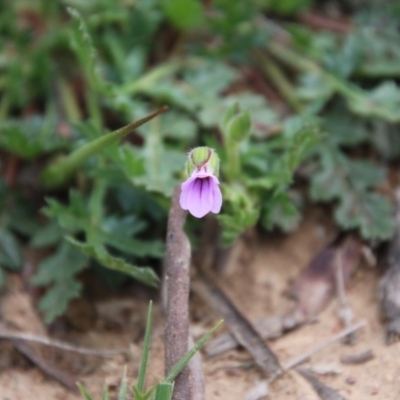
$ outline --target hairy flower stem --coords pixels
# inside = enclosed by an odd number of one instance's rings
[[[189,299],[190,277],[189,270],[191,253],[190,244],[183,230],[187,214],[179,205],[180,188],[178,185],[174,192],[168,220],[166,244],[165,275],[164,285],[166,286],[166,318],[165,341],[165,370],[166,376],[170,372],[178,361],[184,356],[188,349],[189,339]],[[190,400],[189,387],[189,370],[186,366],[176,378],[172,400]]]

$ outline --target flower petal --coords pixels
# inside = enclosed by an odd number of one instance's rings
[[[200,178],[195,181],[189,193],[188,198],[188,207],[190,213],[197,218],[201,218],[211,211],[212,205],[213,205],[212,188],[210,184],[210,179],[206,178],[202,179]]]
[[[220,212],[222,205],[222,196],[221,191],[218,184],[217,184],[213,181],[211,182],[212,188],[213,202],[212,206],[211,211],[212,212],[216,214]]]
[[[191,191],[194,184],[193,179],[191,181],[190,178],[182,184],[181,187],[180,201],[180,205],[184,210],[188,210],[189,205],[188,201],[188,197],[190,192]]]

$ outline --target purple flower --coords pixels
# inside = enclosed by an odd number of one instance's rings
[[[222,195],[219,186],[219,180],[213,173],[209,172],[207,166],[204,165],[199,168],[195,168],[191,175],[181,186],[180,204],[183,210],[188,210],[194,217],[201,218],[210,212],[215,213],[219,213],[222,205]]]

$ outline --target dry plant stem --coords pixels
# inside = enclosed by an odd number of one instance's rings
[[[38,343],[55,348],[86,355],[91,355],[103,357],[109,357],[126,352],[128,351],[124,349],[116,350],[99,350],[82,347],[73,345],[65,342],[36,335],[28,333],[16,332],[11,331],[3,330],[1,322],[0,324],[0,338],[5,339],[14,339]]]
[[[76,381],[78,380],[74,376],[60,370],[52,364],[48,363],[45,359],[36,353],[35,350],[28,345],[18,340],[12,340],[11,342],[16,349],[30,360],[39,368],[44,372],[49,375],[55,379],[64,386],[72,391],[77,392]]]
[[[189,309],[188,305],[190,282],[189,268],[190,264],[190,247],[189,242],[183,230],[187,213],[180,207],[179,202],[180,188],[176,187],[174,191],[168,220],[166,244],[165,276],[164,283],[166,286],[166,297],[167,308],[165,338],[165,370],[167,375],[175,365],[184,355],[188,351],[189,337]],[[176,377],[173,395],[173,400],[189,400],[189,368],[187,367]]]
[[[196,281],[194,288],[197,292],[209,306],[223,318],[237,341],[241,345],[252,355],[257,365],[267,373],[270,381],[280,376],[282,371],[277,358],[257,332],[243,315],[238,310],[219,287],[217,287],[211,279],[207,277],[203,273],[200,280]]]
[[[260,335],[263,340],[275,339],[283,335],[284,329],[282,321],[282,316],[277,316],[264,319],[256,322],[255,327],[257,331]],[[206,347],[206,352],[209,357],[213,357],[235,348],[238,346],[238,343],[234,336],[230,333],[220,335],[220,336],[210,341]]]
[[[342,356],[340,360],[342,364],[362,364],[367,362],[371,360],[375,357],[373,352],[371,351],[373,350],[367,350],[360,353],[355,354],[351,355]]]
[[[380,283],[380,293],[381,307],[387,323],[386,332],[386,344],[392,344],[400,340],[400,186],[396,191],[396,214],[395,218],[396,228],[394,235],[391,241],[386,261],[387,269]]]
[[[253,388],[246,396],[244,400],[259,400],[269,395],[269,389],[268,384],[265,380],[261,382],[257,382]]]
[[[306,369],[300,368],[295,369],[299,374],[303,376],[313,388],[318,395],[322,400],[347,400],[335,390],[329,387],[322,382],[317,378],[309,371]]]
[[[349,305],[348,299],[346,294],[344,277],[343,268],[343,257],[342,250],[339,250],[336,256],[337,258],[336,269],[335,274],[337,295],[338,299],[339,312],[339,316],[342,321],[344,327],[347,328],[350,326],[353,318],[352,311]],[[350,334],[344,338],[345,343],[349,344],[354,343],[355,338],[354,334]]]
[[[331,337],[325,341],[318,344],[302,354],[294,358],[283,365],[283,370],[288,370],[295,367],[306,360],[311,356],[333,343],[362,328],[367,325],[367,321],[362,321],[350,327]]]

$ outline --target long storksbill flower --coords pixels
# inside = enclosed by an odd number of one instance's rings
[[[188,211],[197,218],[201,218],[210,212],[215,213],[219,213],[222,205],[222,195],[219,186],[218,174],[219,170],[219,159],[215,151],[207,147],[199,147],[192,150],[189,154],[186,166],[189,177],[181,186],[180,204],[183,209]]]

